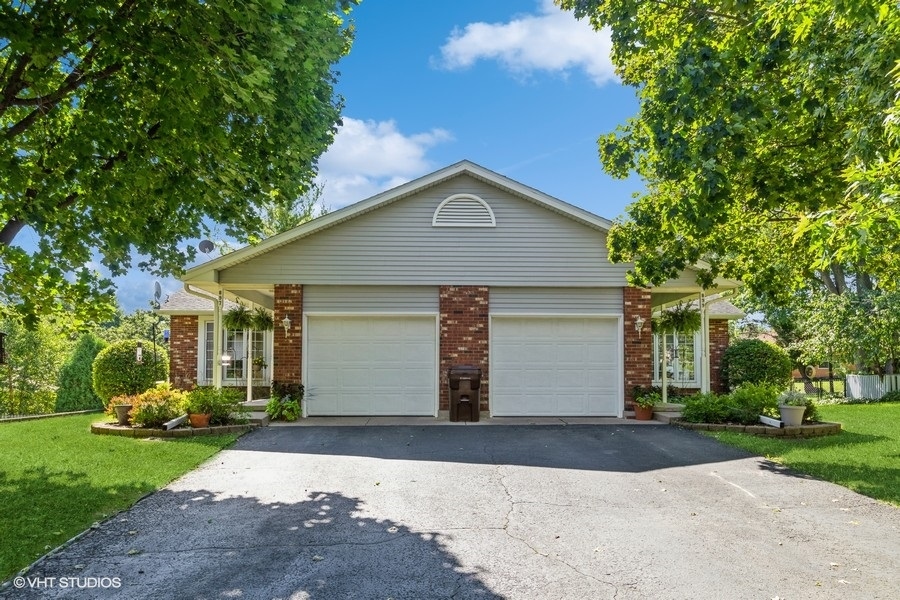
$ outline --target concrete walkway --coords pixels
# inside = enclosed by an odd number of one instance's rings
[[[804,477],[695,433],[661,425],[644,426],[632,421],[613,425],[471,426],[466,425],[369,427],[349,426],[268,427],[254,431],[201,467],[93,530],[70,547],[36,565],[21,589],[5,588],[0,597],[13,599],[52,598],[344,599],[349,598],[670,599],[894,599],[900,586],[900,510],[831,484]],[[47,586],[49,580],[113,583],[115,588]]]

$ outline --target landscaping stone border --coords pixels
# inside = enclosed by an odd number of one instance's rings
[[[691,423],[676,419],[672,419],[670,424],[675,426],[698,431],[727,431],[745,433],[761,436],[791,438],[821,437],[841,433],[842,427],[840,423],[819,422],[806,424],[799,426],[791,426],[780,428],[759,424],[755,425],[721,424]]]
[[[112,423],[92,423],[91,428],[91,433],[101,435],[108,435],[139,438],[180,438],[235,433],[245,433],[260,426],[256,423],[252,423],[236,425],[214,426],[203,428],[179,428],[168,430],[122,426]]]

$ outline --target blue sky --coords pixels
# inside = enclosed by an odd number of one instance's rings
[[[641,184],[637,178],[619,182],[604,174],[597,158],[596,138],[637,113],[634,91],[619,84],[609,60],[609,38],[545,0],[460,0],[424,3],[420,0],[364,0],[351,14],[357,32],[351,53],[337,67],[340,74],[337,90],[345,99],[343,122],[333,145],[320,159],[320,179],[324,184],[324,203],[334,210],[466,158],[470,161],[611,220],[622,214]],[[152,293],[154,277],[136,271],[117,280],[120,302],[126,311],[146,307]],[[165,294],[182,287],[174,278],[160,280]]]

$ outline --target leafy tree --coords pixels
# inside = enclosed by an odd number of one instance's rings
[[[256,209],[261,221],[260,233],[249,236],[247,241],[251,245],[255,245],[263,240],[278,234],[292,229],[314,218],[328,214],[328,209],[322,202],[322,197],[324,193],[324,185],[314,182],[306,192],[287,203],[277,202],[273,199],[264,200]],[[220,240],[216,244],[222,256],[237,249],[227,240]]]
[[[92,365],[96,355],[108,344],[90,333],[85,333],[79,340],[70,356],[60,370],[58,389],[56,399],[55,411],[60,412],[99,409],[103,409],[103,403],[93,390],[92,383]]]
[[[91,321],[105,318],[112,312],[113,284],[85,266],[97,258],[115,276],[130,268],[133,251],[145,257],[139,267],[157,274],[177,273],[194,257],[194,249],[183,242],[209,231],[211,221],[223,225],[227,234],[242,241],[261,232],[261,218],[255,207],[266,201],[286,205],[310,187],[318,157],[333,140],[342,104],[332,89],[337,77],[332,67],[349,49],[353,31],[343,20],[356,0],[204,0],[140,2],[136,0],[63,0],[56,2],[8,2],[0,5],[0,289],[1,299],[32,327],[42,315],[66,310]],[[34,250],[13,245],[18,232],[30,227],[39,239]]]
[[[595,27],[611,27],[614,62],[622,81],[638,90],[640,114],[599,140],[600,157],[606,172],[623,178],[634,170],[645,179],[647,191],[628,208],[628,218],[615,225],[608,239],[613,261],[634,261],[633,282],[659,284],[703,258],[710,266],[701,270],[699,281],[708,286],[718,274],[741,279],[756,292],[777,296],[794,289],[804,289],[813,278],[838,294],[848,265],[861,278],[875,275],[882,285],[894,285],[900,274],[900,262],[895,261],[900,231],[900,5],[891,1],[809,0],[706,0],[669,2],[633,0],[558,0],[559,4],[589,18]]]
[[[169,371],[168,355],[163,347],[155,350],[144,348],[141,363],[137,362],[136,355],[138,340],[124,340],[112,344],[102,350],[96,357],[92,366],[92,384],[95,392],[106,404],[113,396],[140,394],[154,386],[155,382],[167,380]]]
[[[29,331],[16,319],[0,319],[0,329],[7,334],[5,341],[7,365],[0,365],[0,414],[37,414],[53,412],[60,369],[68,353],[70,346],[69,338],[55,326],[45,321],[41,321]]]
[[[168,316],[160,315],[148,310],[138,309],[127,315],[118,307],[113,317],[96,329],[96,334],[103,340],[109,343],[130,339],[141,339],[152,343],[154,341],[152,333],[154,323],[156,326],[156,343],[161,346],[164,342],[163,331],[169,327],[170,320]]]

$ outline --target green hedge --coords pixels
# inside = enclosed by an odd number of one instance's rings
[[[99,352],[93,363],[92,372],[93,389],[104,403],[108,403],[110,398],[121,395],[132,395],[141,393],[151,388],[158,381],[167,380],[169,371],[168,354],[162,346],[156,346],[156,360],[154,360],[154,350],[151,344],[144,343],[142,364],[136,361],[137,340],[125,340],[112,344]]]
[[[103,409],[103,402],[94,391],[92,383],[92,368],[93,362],[97,355],[108,344],[90,333],[86,333],[79,340],[72,354],[62,367],[60,373],[55,408],[56,412],[62,412],[97,409]]]
[[[791,385],[793,364],[790,358],[784,350],[772,344],[760,340],[748,339],[738,341],[727,348],[723,355],[722,362],[722,376],[729,389],[734,389],[745,383],[758,384],[771,384],[785,389]]]

